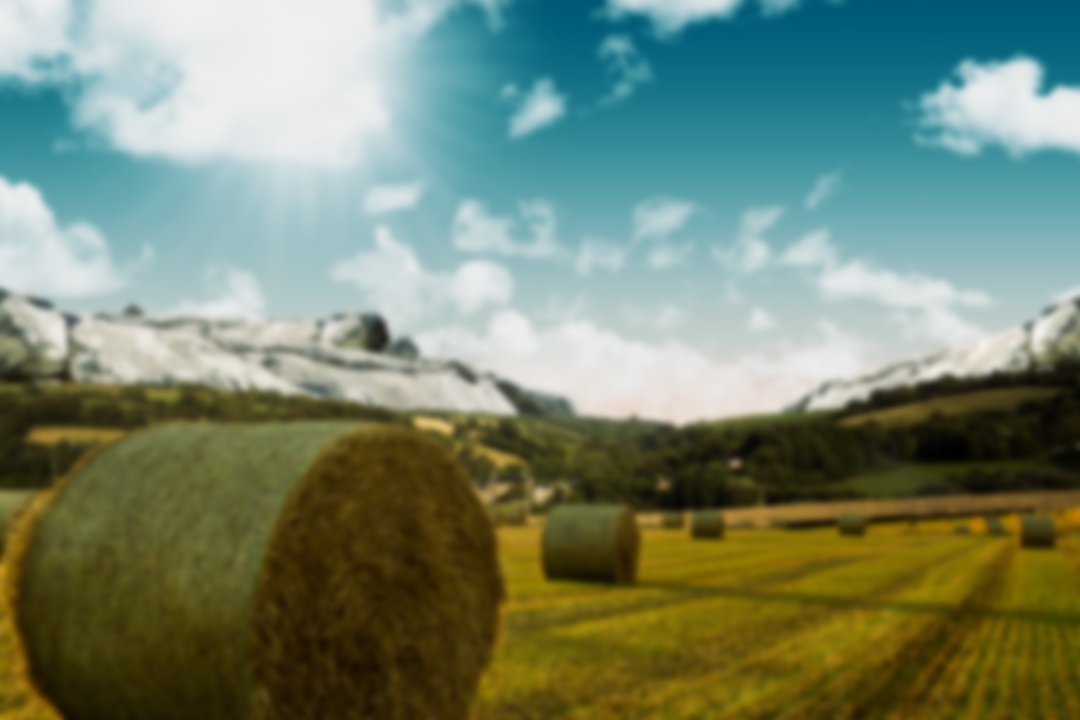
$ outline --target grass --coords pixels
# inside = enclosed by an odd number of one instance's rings
[[[1072,639],[1080,629],[1080,542],[1066,534],[1056,550],[1020,550],[1014,537],[989,537],[980,518],[871,525],[863,538],[841,538],[834,529],[795,532],[730,530],[723,542],[694,542],[684,533],[644,529],[639,585],[632,587],[544,581],[539,567],[539,527],[499,529],[503,566],[510,592],[501,642],[473,709],[476,720],[663,718],[667,720],[776,718],[781,720],[918,718],[922,720],[1080,717],[1080,645]],[[12,694],[8,658],[0,656],[0,720],[58,720],[46,710]],[[1057,514],[1060,529],[1080,528],[1080,511]],[[952,535],[956,522],[968,522],[972,536]],[[0,633],[0,655],[9,651],[10,637]],[[1011,515],[1004,524],[1015,533],[1019,519]]]
[[[1080,626],[1080,547],[1066,538],[1060,551],[1020,551],[1012,538],[950,535],[956,520],[872,526],[863,539],[839,538],[835,531],[732,531],[721,543],[694,543],[682,534],[645,530],[640,585],[631,588],[542,581],[536,557],[536,528],[500,529],[511,596],[502,643],[476,704],[476,718],[720,718],[937,718],[1080,717],[1080,648],[1069,640]],[[985,522],[969,519],[973,533],[985,533]]]
[[[841,425],[853,427],[875,422],[884,427],[916,424],[928,420],[935,412],[945,416],[951,416],[982,412],[1010,411],[1025,402],[1048,400],[1066,391],[1060,388],[1034,387],[1009,388],[984,390],[952,396],[944,396],[907,404],[897,407],[854,415],[840,421]]]
[[[88,444],[111,441],[119,438],[126,434],[124,430],[100,428],[53,426],[38,426],[31,429],[26,438],[26,442],[49,446],[55,445],[65,441],[72,444]]]
[[[845,483],[868,498],[910,497],[920,488],[931,483],[947,486],[953,486],[946,478],[950,475],[963,474],[971,471],[1000,472],[1011,473],[1030,469],[1039,465],[1038,460],[1008,460],[1002,461],[943,463],[904,463],[888,469],[857,476]],[[961,488],[955,487],[956,493],[960,495],[964,492]]]
[[[734,417],[695,424],[712,430],[739,431],[760,430],[781,426],[807,424],[829,419],[835,412],[831,411],[819,411],[761,414]]]

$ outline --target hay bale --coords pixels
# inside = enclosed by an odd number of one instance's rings
[[[867,522],[865,517],[861,514],[849,513],[840,515],[838,522],[840,536],[862,536],[865,534]]]
[[[1021,546],[1031,548],[1053,548],[1056,543],[1056,530],[1053,518],[1046,516],[1023,516],[1021,520]]]
[[[1009,534],[1000,517],[988,515],[983,518],[987,528],[987,532],[991,535],[998,536],[1003,536]]]
[[[957,524],[954,528],[954,533],[966,535],[971,533],[969,525],[965,524]]]
[[[528,524],[528,508],[524,501],[504,503],[489,506],[493,521],[496,525],[505,526],[524,526]]]
[[[6,542],[7,533],[17,519],[28,506],[31,500],[37,493],[33,491],[3,490],[0,494],[0,559],[3,558]]]
[[[685,525],[685,517],[683,512],[663,512],[661,522],[661,527],[665,529],[682,529]]]
[[[602,581],[631,585],[636,579],[640,541],[639,531],[631,510],[624,506],[567,504],[558,506],[548,514],[542,537],[542,564],[545,577],[550,580],[556,579]]]
[[[396,427],[337,422],[252,424],[175,423],[135,433],[100,452],[27,512],[13,532],[6,596],[30,683],[69,720],[96,718],[155,718],[159,720],[284,720],[292,718],[465,718],[496,638],[499,606],[504,595],[494,533],[463,469],[445,449],[416,431]]]
[[[713,510],[695,511],[691,517],[691,537],[698,539],[706,539],[723,538],[725,527],[723,515],[719,511]]]

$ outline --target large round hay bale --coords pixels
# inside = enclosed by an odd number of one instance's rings
[[[706,539],[723,538],[725,528],[723,516],[719,511],[711,510],[695,511],[691,518],[691,537],[698,539]]]
[[[6,542],[7,533],[15,521],[29,505],[30,501],[36,493],[35,491],[4,490],[0,492],[0,559],[3,558]]]
[[[685,525],[685,517],[683,512],[664,512],[662,515],[661,526],[665,529],[682,529]]]
[[[847,513],[840,515],[838,522],[839,530],[840,535],[849,536],[864,536],[866,529],[866,520],[863,515],[854,513]]]
[[[297,718],[466,718],[482,672],[492,654],[503,591],[494,532],[463,470],[449,453],[419,433],[405,428],[337,422],[251,425],[171,424],[136,433],[105,449],[59,484],[55,492],[24,515],[12,535],[7,597],[30,683],[68,720],[151,718],[158,720],[283,720]]]
[[[1056,543],[1056,530],[1053,518],[1046,516],[1023,516],[1021,520],[1021,547],[1052,548]]]
[[[596,581],[631,584],[636,580],[640,539],[639,531],[632,511],[625,506],[565,504],[553,509],[548,515],[542,537],[542,566],[546,578],[553,579]]]

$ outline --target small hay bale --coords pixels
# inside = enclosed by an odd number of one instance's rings
[[[21,514],[28,506],[32,498],[36,495],[36,491],[0,490],[0,559],[3,558],[6,542],[7,533]]]
[[[665,512],[662,516],[661,527],[665,529],[682,529],[685,525],[685,517],[683,512]]]
[[[1021,520],[1021,546],[1029,548],[1053,548],[1056,543],[1056,530],[1053,518],[1046,516],[1023,516]]]
[[[857,536],[861,537],[865,534],[867,522],[864,516],[860,514],[850,513],[840,515],[838,523],[839,534],[845,536]]]
[[[557,506],[548,515],[542,537],[542,564],[545,577],[550,580],[560,579],[609,582],[621,584],[633,584],[636,580],[640,542],[639,531],[632,511],[624,506],[567,504]]]
[[[954,533],[966,535],[971,533],[970,525],[964,524],[957,524],[954,528]]]
[[[719,511],[713,510],[695,511],[691,517],[691,537],[697,539],[716,539],[723,538],[725,527],[723,515]]]
[[[1009,534],[1000,517],[987,515],[983,518],[987,528],[987,532],[991,535],[998,536],[1003,536]]]
[[[524,526],[528,524],[528,514],[527,507],[524,501],[499,504],[493,506],[496,519],[496,524],[506,526]]]
[[[465,718],[496,639],[499,606],[504,596],[494,532],[460,464],[438,443],[411,429],[341,422],[250,424],[174,423],[136,432],[101,451],[30,508],[13,531],[5,594],[29,684],[69,720],[100,718],[155,718],[159,720],[284,720],[296,718],[393,719]]]

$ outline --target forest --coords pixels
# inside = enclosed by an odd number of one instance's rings
[[[917,494],[1080,487],[1080,365],[1070,360],[1037,371],[962,380],[947,378],[931,384],[882,392],[836,413],[782,413],[748,422],[711,422],[680,427],[635,419],[623,421],[570,417],[515,417],[449,416],[455,438],[442,438],[474,478],[534,479],[538,483],[561,481],[571,484],[574,498],[587,501],[620,501],[641,509],[716,507],[859,498],[862,492],[850,479],[905,464],[948,464],[955,469],[946,483],[926,482]],[[347,419],[408,424],[408,415],[352,403],[254,392],[228,392],[185,386],[167,388],[5,384],[0,387],[0,488],[45,488],[85,451],[86,445],[32,443],[27,440],[33,427],[60,426],[132,429],[167,420],[241,421]],[[949,402],[960,408],[973,394],[1001,388],[1015,388],[1015,406],[993,410],[951,412]],[[933,398],[941,409],[920,422],[878,422],[871,413],[902,407],[915,407]],[[522,462],[498,468],[478,449],[481,445],[514,456]]]

